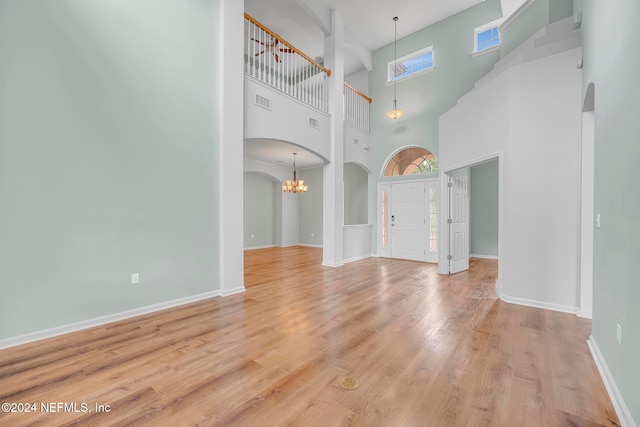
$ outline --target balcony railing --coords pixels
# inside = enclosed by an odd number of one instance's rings
[[[369,112],[372,99],[347,83],[344,83],[344,113],[346,122],[366,132],[370,132],[370,117]]]
[[[328,113],[328,95],[327,80],[331,75],[331,71],[315,61],[252,17],[245,13],[245,73],[250,76],[311,106]],[[344,88],[344,114],[346,122],[366,132],[370,132],[369,105],[373,100],[346,82]]]
[[[327,79],[331,75],[331,71],[309,57],[249,15],[245,13],[245,73],[272,87],[289,95],[306,104],[325,112],[328,112],[328,100]]]

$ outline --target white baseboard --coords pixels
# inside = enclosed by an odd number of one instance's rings
[[[512,297],[499,293],[498,295],[500,299],[506,302],[514,304],[532,307],[537,308],[545,309],[573,314],[577,314],[579,308],[575,307],[567,306],[558,304],[538,301],[521,298]]]
[[[371,253],[366,255],[363,255],[350,258],[346,259],[343,261],[345,264],[360,260],[365,259],[372,257]]]
[[[318,248],[323,248],[323,245],[309,244],[303,243],[299,243],[299,244],[295,246],[299,246],[309,247]]]
[[[587,342],[599,372],[606,388],[622,427],[637,427],[629,409],[624,400],[613,378],[593,336],[590,336]]]
[[[497,260],[499,259],[498,256],[489,255],[475,254],[470,254],[469,257],[472,258],[488,259]]]
[[[239,287],[238,287],[230,289],[224,289],[220,291],[220,296],[225,297],[241,293],[246,292],[246,288],[243,286]]]
[[[592,319],[592,311],[590,311],[579,309],[577,313],[575,314],[579,317],[588,319]]]
[[[35,332],[0,340],[0,349],[4,349],[65,334],[82,330],[138,316],[210,298],[220,296],[220,291],[213,291],[205,293],[147,306],[99,317]]]
[[[322,266],[327,267],[340,267],[344,265],[344,262],[336,263],[330,263],[322,261]]]
[[[249,247],[245,247],[244,250],[250,250],[263,249],[276,247],[276,245],[265,245],[263,246],[257,246]]]

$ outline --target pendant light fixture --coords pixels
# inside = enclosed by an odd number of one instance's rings
[[[293,165],[293,180],[287,180],[283,186],[283,191],[293,193],[302,193],[307,192],[308,186],[304,184],[304,180],[297,180],[296,162],[295,161],[297,153],[293,153],[294,158]]]
[[[393,18],[394,24],[394,59],[393,70],[391,78],[393,79],[394,91],[393,109],[387,112],[386,115],[391,119],[396,120],[400,118],[404,113],[404,111],[397,108],[397,84],[396,80],[397,72],[397,67],[396,63],[397,59],[397,24],[398,18],[397,16]]]

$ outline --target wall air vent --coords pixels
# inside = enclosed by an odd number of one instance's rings
[[[256,94],[256,98],[255,103],[256,105],[271,111],[271,100],[269,99]]]
[[[319,128],[319,121],[313,118],[309,117],[308,124],[310,126],[317,129]]]

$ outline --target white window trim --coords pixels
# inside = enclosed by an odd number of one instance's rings
[[[495,50],[501,45],[502,41],[497,45],[480,51],[478,51],[478,43],[477,45],[478,38],[478,34],[498,26],[498,33],[500,36],[500,28],[499,28],[501,24],[504,20],[504,18],[500,18],[475,28],[473,38],[474,48],[471,56],[475,56]]]
[[[433,52],[433,66],[429,68],[420,71],[412,74],[408,76],[395,80],[395,82],[399,82],[421,74],[431,71],[435,68],[435,52],[432,45],[427,47],[403,56],[388,62],[387,67],[387,85],[392,84],[394,82],[391,78],[391,70],[395,63],[396,63],[416,58],[425,54],[429,52]]]
[[[496,51],[500,49],[500,44],[493,46],[480,51],[474,51],[471,55],[472,57],[476,57],[492,52]]]

